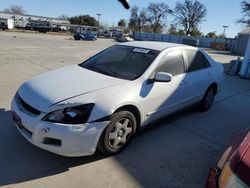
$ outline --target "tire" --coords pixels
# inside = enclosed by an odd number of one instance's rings
[[[205,93],[202,100],[201,101],[199,105],[199,110],[203,112],[209,110],[213,104],[216,93],[216,91],[215,87],[211,86],[210,86]]]
[[[127,111],[120,111],[115,113],[114,113],[111,118],[111,122],[109,124],[105,129],[102,134],[99,140],[98,147],[98,148],[103,154],[108,155],[113,155],[118,153],[125,149],[131,140],[136,130],[136,121],[135,117],[131,112]]]

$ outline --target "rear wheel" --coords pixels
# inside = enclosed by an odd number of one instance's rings
[[[203,98],[200,103],[199,107],[200,111],[206,111],[210,109],[213,104],[216,93],[216,91],[215,87],[211,86],[207,89],[207,90],[203,97]]]
[[[124,149],[129,143],[131,140],[136,129],[136,120],[134,116],[131,112],[127,111],[121,111],[113,114],[111,118],[111,122],[109,124],[103,132],[100,138],[98,145],[98,149],[103,153],[107,155],[110,155],[118,153]]]

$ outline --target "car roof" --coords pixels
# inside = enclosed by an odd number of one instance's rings
[[[181,44],[172,43],[166,42],[148,41],[132,41],[134,42],[129,42],[121,43],[118,45],[130,46],[149,49],[160,51],[161,51],[167,48],[176,47],[190,47],[192,48],[193,47],[189,46]]]

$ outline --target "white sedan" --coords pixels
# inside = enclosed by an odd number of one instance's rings
[[[105,154],[116,154],[126,147],[138,129],[154,121],[190,105],[198,104],[202,111],[206,111],[212,106],[214,98],[224,79],[224,71],[222,65],[216,62],[202,50],[193,47],[177,44],[158,42],[129,42],[112,46],[99,53],[80,64],[62,68],[40,75],[24,83],[18,90],[12,102],[13,119],[18,129],[24,137],[34,145],[54,153],[66,156],[78,156],[91,155],[98,149]]]

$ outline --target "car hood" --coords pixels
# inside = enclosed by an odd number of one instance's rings
[[[96,91],[102,89],[114,86],[128,81],[108,76],[92,71],[88,70],[77,65],[75,65],[51,71],[46,73],[35,77],[31,80],[26,82],[19,88],[18,93],[21,98],[27,103],[33,107],[41,111],[44,111],[54,104],[65,100],[71,98],[88,93]]]

